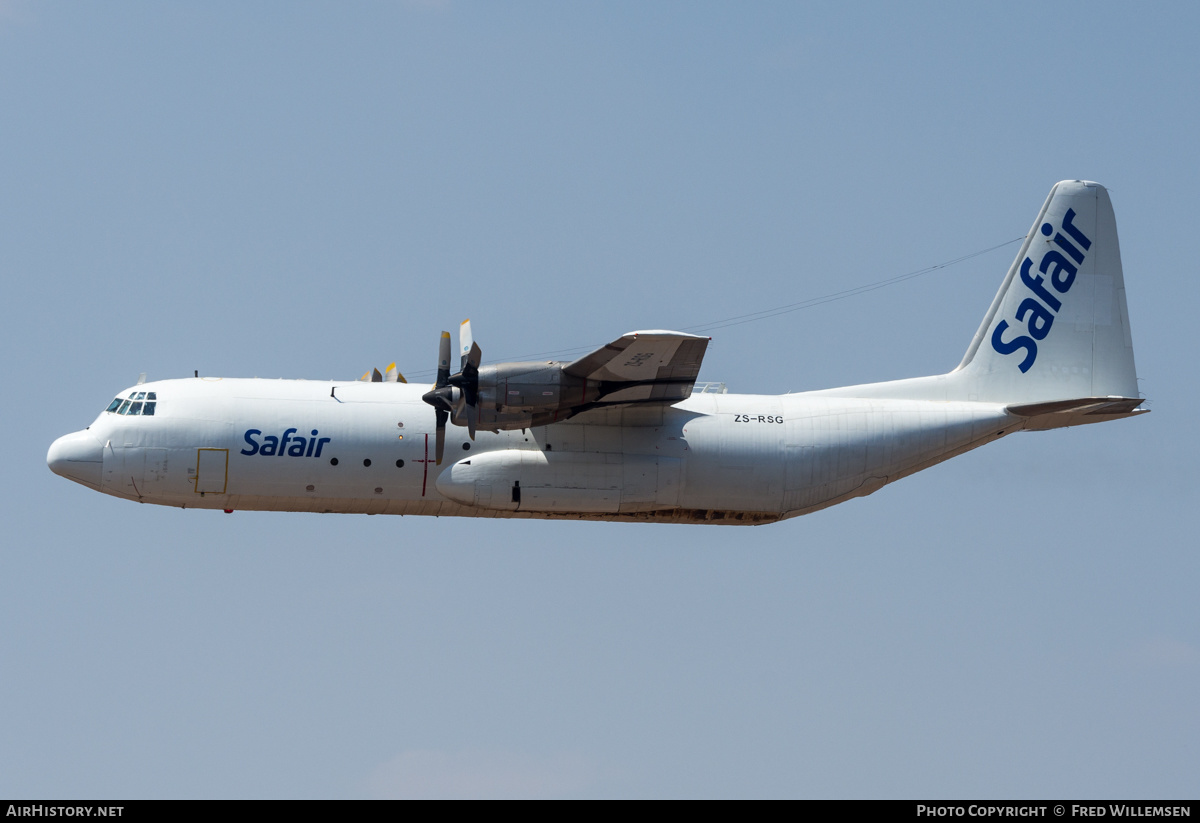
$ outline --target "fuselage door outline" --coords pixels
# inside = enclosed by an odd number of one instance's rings
[[[198,448],[197,453],[197,470],[195,492],[203,495],[207,493],[226,494],[228,475],[228,459],[229,449],[207,448]]]

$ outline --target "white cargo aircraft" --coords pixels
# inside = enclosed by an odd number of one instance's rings
[[[46,459],[52,471],[98,491],[141,502],[195,508],[417,515],[555,518],[684,523],[761,524],[806,514],[862,495],[1015,431],[1051,429],[1134,416],[1141,410],[1114,214],[1107,191],[1094,182],[1064,181],[1054,186],[958,367],[948,374],[778,396],[725,394],[721,387],[694,383],[709,339],[671,331],[634,331],[573,362],[526,362],[483,366],[467,321],[460,329],[461,371],[450,375],[450,334],[442,332],[438,375],[433,388],[408,385],[394,369],[373,379],[342,382],[204,378],[151,381],[122,392],[89,428],[55,440]]]

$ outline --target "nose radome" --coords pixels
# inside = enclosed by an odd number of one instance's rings
[[[103,462],[103,443],[86,431],[80,431],[60,437],[51,445],[47,455],[47,464],[54,473],[95,489],[99,490],[101,486]]]

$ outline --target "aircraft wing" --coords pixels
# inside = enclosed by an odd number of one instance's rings
[[[698,374],[710,338],[672,331],[651,330],[631,332],[563,367],[563,372],[573,377],[599,382],[602,386],[600,404],[607,405],[623,403],[652,402],[674,403],[689,397]]]

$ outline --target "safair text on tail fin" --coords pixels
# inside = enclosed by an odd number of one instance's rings
[[[1054,186],[959,367],[950,376],[966,387],[972,399],[1005,403],[1014,406],[1071,401],[1124,400],[1129,412],[1139,396],[1115,217],[1107,190],[1099,184],[1086,181],[1063,181]]]

